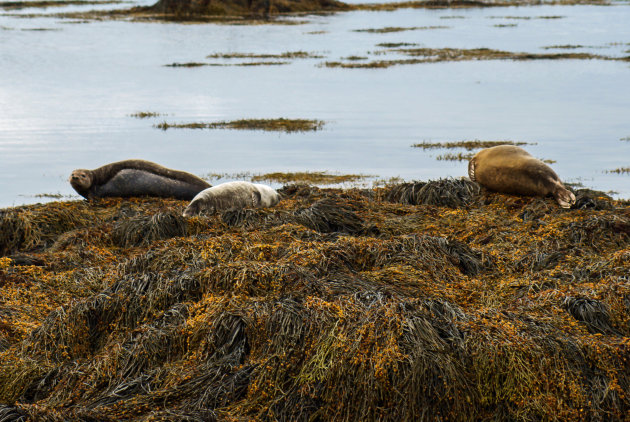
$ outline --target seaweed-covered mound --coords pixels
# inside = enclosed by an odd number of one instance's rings
[[[160,0],[145,10],[180,18],[204,16],[267,16],[272,14],[347,10],[349,6],[337,0]]]
[[[0,209],[0,421],[46,421],[377,420],[626,420],[630,410],[630,208],[598,192],[576,191],[579,202],[573,210],[559,209],[552,198],[531,198],[490,193],[465,180],[444,179],[372,189],[322,189],[306,185],[289,185],[280,190],[284,198],[275,208],[234,210],[210,217],[181,218],[186,202],[158,199],[105,199],[94,202],[63,202]]]

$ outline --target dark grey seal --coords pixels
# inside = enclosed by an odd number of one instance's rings
[[[149,161],[141,160],[125,160],[108,164],[93,170],[79,169],[72,171],[69,181],[73,188],[82,196],[88,199],[106,197],[126,197],[147,196],[190,200],[203,190],[212,186],[199,177],[186,172],[170,169]]]

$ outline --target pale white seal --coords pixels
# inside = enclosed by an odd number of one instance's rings
[[[184,211],[183,216],[188,217],[202,213],[210,214],[234,208],[247,208],[270,207],[276,205],[280,199],[279,194],[269,186],[242,181],[234,181],[225,183],[211,187],[202,191],[195,196]]]

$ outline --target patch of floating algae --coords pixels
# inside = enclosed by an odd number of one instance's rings
[[[379,28],[357,29],[352,31],[354,32],[377,33],[377,34],[398,32],[409,31],[422,30],[445,29],[451,28],[447,26],[422,26],[420,27],[389,27]]]
[[[297,172],[283,173],[279,172],[262,174],[255,175],[251,177],[251,182],[259,182],[263,181],[283,183],[309,183],[319,185],[338,184],[343,183],[360,181],[373,176],[357,174],[332,174],[323,171],[321,172]]]
[[[617,61],[629,61],[630,57],[616,57],[584,53],[535,53],[513,52],[484,48],[466,49],[444,48],[433,49],[431,48],[396,48],[387,51],[405,55],[411,57],[406,59],[378,60],[365,63],[347,62],[326,62],[322,65],[329,67],[354,68],[386,68],[397,65],[461,61],[484,60],[566,60],[570,59],[579,60],[589,60],[593,59]]]
[[[377,47],[390,48],[408,47],[411,46],[415,46],[419,45],[415,43],[399,42],[397,43],[382,43],[376,44]]]
[[[164,130],[175,128],[179,129],[183,128],[192,129],[227,129],[250,130],[278,131],[287,133],[294,132],[317,131],[323,127],[324,122],[318,120],[277,118],[279,119],[244,119],[226,122],[198,123],[169,123],[165,122],[155,125],[156,128]]]
[[[276,54],[248,53],[215,53],[207,56],[207,58],[214,59],[264,59],[261,61],[230,62],[215,62],[211,63],[205,62],[195,62],[173,63],[165,65],[167,67],[190,67],[188,68],[210,66],[216,67],[235,66],[255,66],[284,65],[292,63],[289,60],[312,58],[324,59],[324,56],[318,54],[301,51],[295,51]],[[281,60],[270,60],[272,59],[283,59]]]
[[[615,169],[611,170],[608,170],[607,173],[625,174],[629,174],[630,172],[630,167],[622,167],[620,168]]]
[[[134,117],[140,119],[150,118],[162,116],[162,113],[156,112],[138,112],[130,114],[131,117]]]
[[[291,64],[287,61],[260,61],[258,62],[251,62],[229,63],[206,63],[196,62],[176,63],[172,63],[164,66],[169,67],[187,67],[191,68],[196,67],[202,67],[206,66],[215,67],[243,66],[263,66],[284,65]]]
[[[451,153],[446,153],[448,154],[443,154],[436,156],[436,160],[441,161],[469,161],[474,155],[474,153],[459,153],[455,154]]]
[[[314,53],[310,53],[305,51],[291,51],[278,54],[245,53],[215,53],[207,56],[207,58],[234,59],[252,58],[257,59],[293,59],[316,58],[323,58],[323,56]]]
[[[427,415],[446,420],[624,420],[630,411],[630,282],[630,213],[626,204],[594,191],[577,189],[574,209],[560,209],[552,198],[536,198],[492,193],[463,178],[390,184],[372,189],[323,189],[307,184],[289,184],[280,189],[282,201],[274,208],[233,210],[208,217],[181,218],[186,201],[136,198],[65,202],[0,210],[0,317],[0,418],[40,420],[415,420]]]
[[[0,2],[0,8],[7,10],[11,10],[29,8],[38,8],[61,7],[76,5],[82,6],[87,5],[97,5],[120,4],[124,2],[120,0],[98,0],[94,1],[86,0],[46,0],[40,1],[34,0],[36,1],[8,1]]]
[[[463,148],[468,151],[472,151],[476,149],[488,148],[501,145],[513,145],[518,146],[531,144],[527,142],[506,140],[494,141],[471,140],[469,141],[437,142],[430,142],[424,141],[421,143],[411,145],[413,147],[425,149],[446,149]]]

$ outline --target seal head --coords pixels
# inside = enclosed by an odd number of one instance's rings
[[[82,169],[75,169],[71,174],[69,181],[71,185],[80,195],[85,196],[89,190],[92,185],[92,176],[90,170]]]

